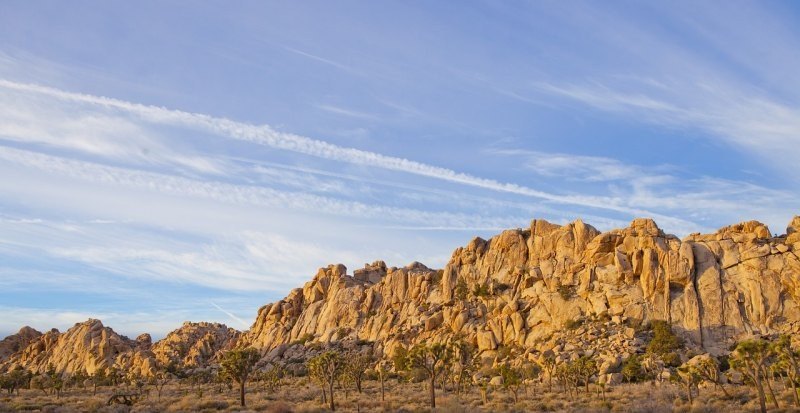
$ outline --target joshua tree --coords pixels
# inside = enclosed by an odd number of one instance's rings
[[[30,374],[21,367],[18,366],[10,372],[0,376],[0,388],[1,388],[7,391],[9,396],[13,395],[15,389],[19,394],[19,389],[25,386],[30,379]]]
[[[414,368],[418,368],[424,371],[429,379],[430,407],[436,408],[435,393],[435,386],[436,380],[443,371],[445,371],[452,357],[452,350],[446,345],[439,342],[434,344],[418,344],[413,347],[408,355],[409,365]]]
[[[328,351],[312,358],[308,362],[308,368],[311,375],[320,383],[327,387],[329,392],[329,408],[335,412],[334,386],[337,380],[342,374],[345,367],[346,360],[341,354],[335,351]]]
[[[246,407],[245,395],[246,389],[246,384],[251,375],[254,370],[255,364],[259,361],[260,356],[257,350],[251,348],[249,349],[239,349],[231,350],[224,354],[220,364],[221,370],[225,376],[239,384],[240,396],[240,406]]]
[[[349,353],[346,358],[347,360],[347,364],[345,370],[345,374],[349,376],[351,380],[355,385],[357,392],[362,393],[362,384],[363,378],[367,370],[369,369],[373,362],[373,358],[369,354]]]
[[[552,381],[555,374],[556,364],[556,359],[555,354],[551,351],[547,349],[541,356],[538,362],[539,366],[541,367],[542,371],[546,373],[548,381],[548,392],[552,392]]]
[[[108,376],[107,369],[104,367],[98,370],[93,374],[89,378],[93,387],[93,394],[96,395],[98,386],[102,386],[108,384]]]
[[[32,377],[30,381],[30,389],[35,390],[41,390],[47,396],[47,386],[46,377],[41,375],[37,375]]]
[[[529,384],[535,380],[540,377],[542,370],[539,364],[534,363],[530,362],[524,362],[522,366],[521,370],[525,385],[525,391],[527,397]]]
[[[726,397],[730,397],[730,396],[720,379],[720,374],[719,361],[711,356],[700,359],[694,367],[697,374],[704,380],[712,383],[724,393]]]
[[[702,379],[701,375],[698,373],[697,366],[693,365],[685,364],[677,368],[677,375],[672,376],[673,380],[680,382],[684,387],[687,393],[689,404],[690,406],[693,402],[693,390],[698,388],[698,385]]]
[[[272,367],[266,370],[259,372],[257,376],[259,381],[261,382],[265,390],[272,392],[279,388],[281,384],[281,381],[284,376],[284,370],[281,366],[273,365]]]
[[[488,402],[488,393],[490,386],[490,380],[486,377],[481,377],[477,380],[477,384],[480,390],[482,399],[482,402],[485,406]]]
[[[161,400],[162,391],[166,384],[171,381],[174,377],[172,374],[165,371],[160,371],[155,373],[151,379],[151,383],[156,389],[158,397],[158,400]]]
[[[740,342],[732,354],[731,361],[731,367],[739,371],[746,376],[755,387],[758,395],[761,413],[766,413],[766,407],[763,383],[765,368],[768,362],[769,356],[769,343],[760,339],[753,339]],[[775,401],[776,406],[777,408],[777,401]]]
[[[771,351],[776,355],[779,365],[787,376],[789,382],[791,383],[793,396],[796,406],[800,408],[800,399],[798,396],[798,390],[797,386],[800,373],[800,353],[791,346],[791,338],[787,335],[781,335],[772,345]]]
[[[564,392],[571,396],[572,391],[573,371],[571,363],[562,363],[557,366],[554,373],[561,385]]]
[[[385,360],[381,360],[376,364],[374,368],[376,372],[380,382],[381,396],[381,402],[385,401],[385,380],[389,373],[389,362]]]
[[[452,367],[452,378],[455,384],[456,392],[460,394],[463,391],[471,384],[473,375],[478,369],[480,362],[480,356],[475,346],[462,340],[458,340],[453,344],[454,352]]]
[[[590,379],[593,375],[597,374],[598,368],[595,360],[588,356],[584,355],[578,359],[573,362],[573,369],[577,379],[579,379],[584,383],[586,392],[588,395],[589,391],[589,387]]]
[[[514,399],[514,403],[518,403],[518,395],[520,388],[522,384],[522,374],[520,370],[516,368],[512,367],[507,363],[500,366],[499,372],[503,380],[503,387],[507,390],[511,391]]]

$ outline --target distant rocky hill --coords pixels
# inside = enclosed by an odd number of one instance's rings
[[[133,340],[118,334],[110,328],[104,326],[100,320],[91,319],[74,326],[63,333],[55,329],[28,340],[28,344],[5,359],[0,365],[0,370],[9,370],[19,366],[34,372],[44,372],[51,368],[64,373],[86,372],[91,375],[102,369],[119,369],[146,376],[152,374],[156,369],[170,366],[184,370],[207,366],[218,354],[221,350],[229,348],[239,335],[238,331],[217,323],[185,323],[179,328],[168,334],[164,339],[152,344],[150,334],[144,334]]]
[[[783,235],[774,237],[765,225],[752,221],[725,227],[710,235],[693,234],[683,239],[663,233],[652,219],[636,219],[628,227],[602,233],[579,220],[562,226],[535,219],[528,228],[508,230],[488,240],[475,238],[467,246],[456,249],[444,270],[433,270],[417,262],[402,268],[389,268],[380,260],[348,275],[342,264],[321,268],[314,278],[279,301],[262,307],[249,331],[241,333],[220,324],[188,323],[151,346],[148,335],[135,341],[120,336],[94,319],[77,325],[64,333],[52,331],[39,336],[32,332],[12,336],[0,343],[0,368],[19,365],[38,372],[50,365],[62,371],[94,371],[101,367],[119,366],[144,374],[170,364],[183,369],[200,368],[213,364],[220,351],[234,346],[258,348],[269,362],[295,360],[329,342],[357,343],[379,354],[390,355],[399,347],[417,343],[458,340],[473,343],[487,356],[504,354],[532,358],[544,350],[567,354],[576,350],[598,352],[609,363],[619,362],[618,352],[641,352],[642,343],[635,326],[654,320],[667,320],[690,347],[716,354],[725,352],[732,343],[745,336],[782,332],[800,333],[800,221],[796,216]]]
[[[0,363],[3,362],[14,354],[24,349],[34,340],[41,336],[42,333],[28,326],[22,328],[15,334],[9,336],[0,341]]]
[[[232,348],[239,336],[240,332],[223,324],[203,322],[197,323],[185,322],[181,327],[171,332],[163,339],[155,343],[151,350],[159,366],[166,366],[173,365],[176,369],[184,370],[207,366],[210,362],[214,361],[220,351]]]

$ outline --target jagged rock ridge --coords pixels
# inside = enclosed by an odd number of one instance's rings
[[[528,228],[505,231],[489,240],[475,238],[465,247],[456,249],[443,272],[432,270],[417,262],[405,268],[387,268],[383,262],[376,262],[348,276],[342,264],[322,268],[313,279],[278,302],[262,307],[253,326],[242,338],[239,344],[258,348],[271,357],[279,356],[291,343],[315,340],[324,342],[348,337],[376,342],[378,349],[391,354],[396,345],[428,341],[443,341],[458,337],[474,343],[483,351],[491,352],[503,346],[534,349],[570,321],[588,317],[618,317],[622,319],[667,320],[692,345],[716,353],[744,335],[784,331],[800,331],[800,217],[795,217],[784,236],[772,237],[768,227],[755,221],[729,226],[707,235],[693,234],[683,240],[663,232],[651,219],[635,219],[629,227],[601,233],[580,220],[561,226],[535,219]]]

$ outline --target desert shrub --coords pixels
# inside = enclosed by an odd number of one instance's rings
[[[677,352],[683,345],[682,341],[672,330],[670,324],[662,320],[654,320],[651,324],[651,328],[653,332],[653,336],[646,348],[646,353],[656,355],[668,366],[677,367],[680,363],[680,358]]]
[[[276,402],[271,404],[264,410],[268,413],[290,413],[294,411],[288,403],[282,402]]]
[[[223,410],[229,408],[229,402],[222,400],[207,400],[209,401],[204,401],[197,406],[200,410],[214,409],[212,410]]]
[[[566,285],[559,285],[557,290],[562,299],[567,300],[571,299],[575,294],[575,288],[574,286]]]
[[[408,350],[402,345],[397,347],[392,357],[392,361],[394,365],[395,371],[404,371],[408,369],[408,363],[409,365],[408,356]]]
[[[568,329],[569,330],[573,330],[578,328],[584,324],[584,319],[582,318],[576,318],[578,319],[571,320],[567,320],[564,324],[564,328]]]
[[[651,328],[653,332],[653,337],[646,348],[649,353],[662,354],[675,351],[681,348],[683,344],[681,339],[673,332],[670,324],[662,320],[655,320],[651,322]]]
[[[455,296],[460,300],[464,300],[467,298],[468,292],[468,286],[466,282],[463,278],[459,277],[456,284],[455,291]]]
[[[502,292],[510,289],[511,287],[509,284],[505,283],[494,283],[493,286],[493,291],[498,292]]]
[[[632,355],[624,361],[621,368],[621,372],[626,381],[631,382],[640,382],[646,380],[647,378],[643,368],[642,369],[641,363],[640,356],[636,355]]]
[[[490,296],[490,292],[488,286],[484,284],[477,284],[473,289],[472,294],[476,297],[486,297]]]
[[[304,345],[309,342],[314,340],[314,335],[310,333],[306,333],[299,337],[299,338],[292,342],[292,344],[299,344]]]
[[[340,340],[346,337],[349,333],[349,329],[345,327],[338,327],[336,335],[338,340],[339,338]]]

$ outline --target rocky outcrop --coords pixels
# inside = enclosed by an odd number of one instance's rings
[[[133,340],[118,334],[110,328],[104,326],[100,320],[90,319],[85,322],[79,323],[63,333],[55,329],[44,334],[24,329],[16,335],[6,338],[3,342],[19,339],[15,336],[34,337],[0,365],[0,371],[9,370],[19,366],[35,373],[40,373],[53,369],[58,372],[67,374],[82,372],[92,375],[100,370],[119,369],[135,375],[149,376],[159,369],[173,368],[179,370],[187,370],[206,367],[214,362],[220,351],[232,347],[240,332],[217,323],[187,323],[154,344],[149,334],[143,334]]]
[[[753,221],[725,227],[713,234],[692,234],[683,240],[663,232],[652,219],[635,219],[629,227],[601,233],[580,220],[561,226],[534,219],[529,228],[508,230],[488,240],[474,238],[467,246],[456,249],[444,270],[436,271],[417,263],[404,268],[388,268],[378,261],[348,276],[343,265],[333,265],[323,269],[302,288],[294,290],[284,300],[262,307],[251,330],[242,337],[241,344],[262,349],[266,355],[275,355],[294,342],[317,341],[327,342],[345,337],[376,342],[376,348],[389,353],[398,345],[463,338],[487,353],[506,346],[537,351],[567,324],[587,318],[610,317],[641,321],[668,320],[690,345],[719,353],[743,335],[800,330],[800,216],[790,223],[786,236],[772,237],[766,225]]]
[[[59,372],[71,373],[80,371],[92,374],[101,369],[114,367],[120,354],[133,353],[138,343],[116,333],[110,328],[104,326],[100,320],[90,319],[85,322],[77,324],[64,333],[54,329],[48,332],[34,340],[20,352],[8,360],[9,367],[20,366],[35,373],[45,372],[51,368]]]
[[[14,354],[19,352],[28,346],[33,341],[42,335],[42,333],[30,327],[26,326],[20,329],[17,333],[9,336],[0,341],[0,363],[4,362]]]
[[[215,361],[221,351],[231,348],[238,338],[240,333],[236,330],[219,323],[198,322],[200,323],[185,322],[181,327],[171,332],[163,339],[154,344],[151,351],[158,366],[171,366],[180,370],[187,370],[205,367]]]

